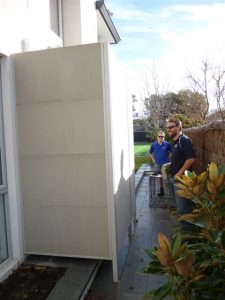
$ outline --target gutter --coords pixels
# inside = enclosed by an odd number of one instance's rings
[[[118,44],[121,39],[117,31],[115,26],[112,21],[111,17],[104,3],[104,0],[99,0],[101,1],[96,1],[96,8],[100,13],[112,36],[114,40],[114,44]]]

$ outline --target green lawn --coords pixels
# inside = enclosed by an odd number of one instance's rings
[[[148,155],[150,145],[149,147],[149,144],[135,144],[134,147],[134,152],[135,156],[143,156]]]
[[[135,172],[139,169],[142,164],[146,164],[150,163],[149,153],[149,149],[150,145],[148,144],[135,144],[134,147],[135,165]]]

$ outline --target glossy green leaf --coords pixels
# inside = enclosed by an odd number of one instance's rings
[[[168,296],[171,293],[172,289],[171,285],[167,283],[166,284],[162,286],[158,289],[157,289],[152,298],[152,300],[161,300]]]
[[[202,217],[198,218],[197,218],[193,220],[188,220],[188,222],[201,228],[208,228],[208,223],[206,219],[204,218],[200,218]]]
[[[219,250],[217,245],[212,246],[212,245],[207,244],[203,246],[204,251],[207,253],[211,254],[212,256],[217,255],[219,254]]]
[[[146,254],[151,258],[153,259],[157,256],[155,256],[155,251],[151,249],[147,248],[143,249]]]
[[[205,267],[210,267],[212,264],[212,260],[210,259],[206,259],[208,260],[204,260],[201,262],[201,266],[202,265]]]
[[[186,173],[187,176],[192,179],[193,177],[193,176],[192,172],[191,172],[187,170]]]
[[[225,215],[225,205],[218,207],[218,209],[216,211],[219,217],[220,216],[221,217]]]
[[[180,231],[179,234],[178,232],[172,242],[171,251],[172,249],[172,254],[175,255],[180,247],[181,246],[182,238]]]
[[[224,300],[225,298],[225,292],[223,292],[219,294],[217,298],[217,300]]]
[[[165,269],[162,266],[159,261],[151,261],[147,266],[143,267],[138,270],[138,273],[145,274],[156,274],[161,275],[166,273]]]
[[[224,164],[218,168],[218,173],[219,175],[224,174],[225,174],[225,164]]]
[[[218,197],[224,197],[225,195],[225,188],[224,188],[220,190],[217,194]]]

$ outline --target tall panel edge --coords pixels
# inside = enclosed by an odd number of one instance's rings
[[[109,51],[109,47],[108,43],[101,43],[102,70],[103,92],[104,121],[105,133],[105,147],[106,165],[107,187],[107,204],[108,208],[109,228],[109,240],[111,253],[113,272],[113,278],[114,282],[118,282],[118,257],[116,241],[115,207],[114,190],[114,183],[113,160],[113,154],[112,125],[111,114],[110,77]]]

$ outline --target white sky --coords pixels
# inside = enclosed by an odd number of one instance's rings
[[[170,91],[176,91],[189,86],[186,77],[188,70],[197,75],[200,69],[202,60],[206,59],[214,65],[221,65],[225,67],[225,1],[215,0],[208,1],[196,0],[195,1],[189,0],[184,1],[170,0],[107,0],[105,3],[108,9],[113,12],[112,18],[121,38],[121,42],[113,48],[119,57],[125,64],[129,70],[132,92],[141,98],[143,93],[143,78],[146,68],[154,65],[160,78],[165,78],[169,80]],[[211,109],[216,107],[215,101],[211,98]]]

